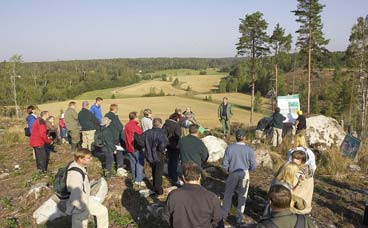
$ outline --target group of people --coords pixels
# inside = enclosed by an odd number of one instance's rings
[[[98,97],[95,104],[89,109],[88,101],[83,101],[81,110],[78,114],[76,110],[76,102],[70,102],[64,114],[64,124],[74,157],[74,161],[68,166],[67,188],[70,194],[67,200],[67,209],[66,213],[72,215],[72,221],[73,227],[87,227],[89,214],[97,217],[97,227],[108,227],[108,210],[97,200],[90,195],[87,167],[93,155],[100,159],[104,171],[103,175],[108,179],[112,177],[114,160],[116,163],[117,174],[123,176],[128,172],[124,165],[124,156],[128,159],[133,180],[133,184],[140,189],[146,187],[145,180],[144,162],[148,163],[152,171],[152,180],[153,190],[159,199],[163,197],[162,177],[164,173],[164,163],[168,162],[168,177],[172,184],[181,187],[168,194],[162,218],[172,227],[223,227],[229,215],[232,202],[232,197],[235,192],[238,197],[236,220],[238,224],[242,224],[250,182],[249,173],[257,168],[254,151],[250,146],[245,144],[246,132],[242,128],[235,131],[236,142],[227,147],[221,165],[227,177],[222,206],[219,198],[213,193],[201,186],[201,180],[203,176],[203,169],[208,159],[209,155],[207,148],[199,137],[200,127],[193,113],[189,107],[183,112],[177,107],[165,122],[158,118],[154,118],[151,110],[146,108],[143,112],[143,118],[139,119],[138,112],[129,112],[129,120],[124,127],[118,116],[118,105],[110,104],[110,111],[103,116],[101,110],[102,98]],[[288,162],[282,166],[272,182],[269,194],[269,206],[265,211],[265,219],[258,224],[259,227],[291,227],[303,220],[307,227],[314,227],[307,216],[294,214],[309,214],[311,210],[311,204],[313,192],[313,175],[316,168],[314,154],[303,144],[288,153]],[[53,143],[46,122],[49,117],[48,111],[42,111],[37,119],[32,110],[26,119],[35,117],[31,126],[30,144],[35,150],[37,168],[44,172],[47,168],[49,157],[48,145]],[[229,120],[233,114],[231,104],[227,103],[228,98],[224,98],[219,108],[218,116],[223,124],[225,135],[230,135],[230,127]]]

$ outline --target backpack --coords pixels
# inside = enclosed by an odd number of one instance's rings
[[[106,144],[104,140],[104,133],[105,127],[101,127],[101,126],[97,128],[95,133],[94,140],[94,146],[96,147],[103,148]]]
[[[53,188],[56,195],[60,200],[68,199],[70,195],[70,193],[67,188],[67,179],[68,171],[72,170],[75,171],[79,172],[82,176],[83,180],[84,183],[85,177],[85,173],[81,169],[77,167],[73,167],[69,168],[69,167],[72,162],[70,162],[66,167],[60,168],[58,170],[56,175],[55,176],[53,184]]]
[[[297,219],[296,223],[294,227],[295,228],[304,228],[306,223],[305,215],[297,214],[296,213]],[[280,228],[275,224],[271,221],[273,220],[264,220],[260,223],[263,225],[267,228]]]

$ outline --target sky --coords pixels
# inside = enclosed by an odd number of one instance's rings
[[[8,60],[14,54],[22,55],[24,61],[47,61],[85,59],[157,57],[207,57],[211,58],[226,57],[232,57],[236,55],[236,45],[240,35],[238,30],[240,21],[245,15],[259,11],[264,14],[264,19],[269,23],[268,34],[272,31],[277,22],[293,35],[294,43],[297,36],[295,32],[300,25],[295,21],[296,17],[289,11],[296,10],[297,0],[104,0],[66,0],[60,1],[54,0],[1,0],[0,5],[0,61]],[[330,39],[330,44],[326,47],[331,51],[344,51],[348,45],[351,28],[356,22],[357,18],[368,14],[368,0],[319,0],[322,4],[326,5],[322,14],[325,38]]]

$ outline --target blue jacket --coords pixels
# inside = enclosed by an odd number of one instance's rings
[[[35,114],[31,113],[26,117],[26,121],[28,125],[30,132],[32,132],[32,127],[37,118]]]
[[[225,151],[225,154],[222,163],[222,168],[229,173],[240,170],[251,170],[249,171],[255,170],[257,165],[254,152],[252,148],[240,142],[238,142],[228,146]]]
[[[101,106],[96,106],[96,104],[93,104],[90,109],[90,110],[95,116],[98,120],[100,123],[102,119],[103,118],[101,110]]]

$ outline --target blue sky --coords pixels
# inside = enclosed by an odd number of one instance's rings
[[[0,61],[6,60],[14,54],[22,54],[25,61],[48,61],[78,59],[160,57],[226,57],[235,56],[236,52],[235,47],[239,37],[238,27],[240,18],[244,18],[246,14],[252,13],[258,10],[263,13],[266,20],[269,24],[270,33],[277,22],[296,38],[295,32],[299,26],[295,21],[295,17],[290,11],[296,9],[297,1],[293,0],[163,0],[84,0],[67,0],[63,1],[41,0],[1,0],[0,5],[0,19],[1,23],[0,44]],[[345,50],[348,44],[348,39],[352,25],[356,22],[358,16],[364,16],[368,14],[368,0],[319,0],[326,6],[322,15],[325,37],[330,39],[329,50]]]

